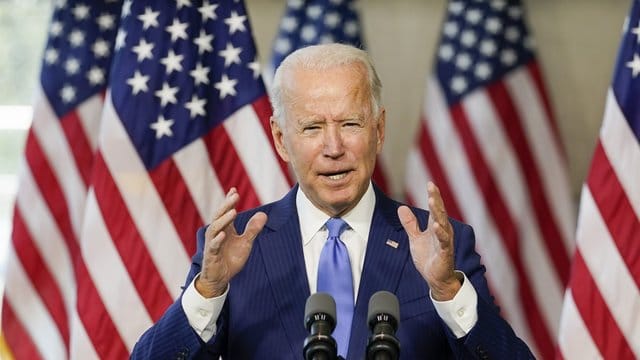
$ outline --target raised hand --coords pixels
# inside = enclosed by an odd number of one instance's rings
[[[195,286],[197,291],[206,298],[218,296],[224,293],[231,278],[242,269],[251,251],[254,239],[263,228],[267,220],[267,215],[262,212],[255,213],[248,222],[243,233],[238,235],[233,223],[237,215],[235,207],[239,199],[236,188],[231,188],[221,206],[216,212],[212,221],[206,231],[201,275],[196,279]]]
[[[428,200],[428,205],[430,213],[426,230],[422,231],[414,214],[407,206],[400,206],[397,211],[399,218],[409,238],[410,250],[414,264],[421,275],[429,284],[432,296],[435,300],[443,301],[452,299],[460,288],[461,284],[454,270],[454,258],[453,229],[449,221],[441,195],[436,185],[429,181],[427,186]]]

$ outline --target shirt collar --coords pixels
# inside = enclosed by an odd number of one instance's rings
[[[296,196],[296,205],[299,219],[303,245],[307,244],[317,232],[321,230],[326,222],[330,217],[319,209],[315,207],[300,188],[299,186]],[[341,217],[354,231],[366,241],[368,237],[376,200],[375,194],[371,181],[368,188],[356,206],[346,214]]]

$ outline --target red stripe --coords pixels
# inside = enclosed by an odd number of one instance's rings
[[[272,110],[270,102],[268,96],[264,95],[252,103],[255,112],[258,117],[268,139],[271,145],[272,150],[279,163],[282,173],[285,177],[289,185],[293,184],[292,176],[287,165],[280,157],[275,149],[275,146],[273,138],[271,134],[270,118],[272,114]]]
[[[187,186],[172,157],[162,163],[150,172],[149,175],[168,213],[185,249],[187,254],[193,254],[196,250],[196,243],[195,234],[198,228],[202,226],[205,220],[201,218],[197,207]],[[199,176],[199,174],[184,174],[187,176]]]
[[[562,159],[566,161],[567,156],[563,146],[557,122],[553,113],[551,104],[541,72],[537,61],[531,61],[526,66],[537,90],[538,95],[542,98],[544,108],[549,128],[551,129],[553,140],[557,148],[560,152]]]
[[[24,328],[15,314],[11,305],[5,296],[3,301],[2,314],[2,325],[3,335],[6,341],[7,345],[11,350],[14,359],[34,359],[32,360],[42,359],[42,357],[35,345],[32,341],[30,335]]]
[[[85,186],[88,187],[90,179],[93,162],[94,152],[88,140],[76,109],[64,115],[60,120],[61,126],[64,132],[71,151],[76,163],[76,166]]]
[[[499,231],[505,248],[509,254],[518,278],[519,290],[519,297],[538,349],[542,358],[552,358],[554,345],[534,296],[523,264],[519,233],[490,172],[487,163],[482,155],[483,151],[476,141],[470,127],[465,113],[459,103],[451,107],[450,112],[462,140],[471,167],[488,209],[496,223],[500,225],[495,228]]]
[[[615,171],[611,166],[601,142],[597,143],[587,182],[604,221],[617,247],[618,251],[635,282],[636,286],[640,289],[640,222],[632,206],[627,197]]]
[[[40,249],[34,244],[32,236],[24,224],[20,208],[16,206],[13,221],[13,229],[12,238],[15,251],[32,285],[38,293],[41,300],[47,309],[55,324],[68,352],[69,348],[69,329],[68,316],[62,294],[57,285],[57,282],[51,274],[47,265],[44,261],[40,254]]]
[[[576,251],[574,258],[572,270],[572,275],[569,285],[577,308],[582,318],[601,354],[606,359],[631,359],[635,358],[632,350],[608,308],[606,303],[603,298],[586,265],[580,251]],[[586,251],[595,250],[597,249],[582,249]]]
[[[563,236],[560,230],[556,219],[552,214],[551,210],[539,171],[523,128],[519,114],[512,101],[509,91],[505,88],[504,83],[499,81],[488,86],[486,90],[495,106],[494,107],[513,148],[526,182],[529,199],[535,212],[537,225],[547,249],[547,252],[555,267],[555,272],[564,288],[568,280],[568,273],[570,265],[569,256],[564,246]]]
[[[26,144],[25,157],[42,196],[47,204],[51,215],[54,219],[68,248],[70,258],[75,262],[75,272],[78,289],[77,307],[82,321],[86,328],[97,328],[101,331],[87,332],[100,358],[109,358],[108,354],[121,354],[115,358],[120,358],[128,356],[128,351],[114,325],[107,313],[106,309],[92,281],[81,255],[77,239],[72,229],[67,205],[60,186],[32,130],[30,130]],[[78,189],[78,191],[86,191],[86,189]],[[90,312],[92,316],[87,316]]]
[[[104,221],[114,245],[117,249],[135,287],[144,303],[147,310],[154,321],[160,318],[163,313],[173,300],[156,267],[135,224],[121,195],[108,169],[101,152],[97,152],[95,160],[93,184],[96,197]]]
[[[232,187],[236,187],[240,195],[240,199],[237,208],[239,212],[259,205],[260,201],[254,189],[247,172],[234,147],[226,131],[223,126],[219,126],[211,130],[206,136],[202,138],[208,151],[212,166],[223,188],[225,193]]]
[[[433,144],[432,137],[428,128],[426,125],[426,120],[421,118],[418,131],[418,139],[419,149],[426,166],[431,174],[432,180],[438,187],[440,191],[449,216],[458,219],[463,219],[463,215],[455,199],[453,190],[450,186],[449,182],[437,152]],[[426,198],[426,189],[424,189],[424,195]]]

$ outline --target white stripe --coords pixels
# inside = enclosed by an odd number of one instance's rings
[[[137,339],[146,329],[152,325],[152,320],[147,311],[144,304],[137,291],[115,246],[103,221],[93,189],[90,189],[87,200],[85,223],[82,235],[82,254],[92,279],[101,298],[113,322],[129,350],[132,349]]]
[[[130,216],[141,236],[164,282],[173,298],[177,298],[181,291],[180,286],[183,285],[185,269],[188,269],[191,262],[171,219],[148,174],[138,154],[130,141],[129,136],[116,114],[108,94],[102,125],[99,145],[107,167],[126,205]]]
[[[625,264],[607,227],[592,196],[591,189],[585,186],[583,188],[577,232],[577,245],[594,280],[611,313],[635,355],[640,358],[640,327],[637,322],[640,317],[640,292],[633,278]]]
[[[208,151],[201,139],[194,141],[173,155],[174,161],[186,184],[192,198],[199,212],[201,218],[206,223],[211,221],[216,209],[223,201],[225,197],[224,190],[212,168]]]
[[[638,186],[638,179],[640,179],[640,145],[618,105],[613,92],[609,90],[607,100],[603,124],[601,130],[600,139],[609,160],[635,212],[636,217],[640,218],[640,186]]]
[[[82,225],[82,218],[84,210],[85,193],[86,187],[75,165],[76,163],[59,121],[49,106],[46,98],[40,91],[38,94],[41,98],[35,102],[34,111],[34,120],[32,124],[32,128],[37,139],[42,148],[43,153],[56,176],[62,189],[68,207],[71,223],[76,237],[79,233]]]
[[[564,359],[601,359],[603,358],[593,340],[575,304],[572,293],[569,289],[566,293],[562,313],[560,320],[558,345]]]
[[[563,153],[555,139],[553,131],[549,126],[550,120],[547,116],[543,99],[535,86],[530,73],[525,67],[521,67],[506,77],[505,82],[521,120],[536,165],[536,169],[540,176],[549,207],[562,235],[562,242],[567,254],[572,254],[575,246],[573,239],[575,228],[575,211],[572,199],[567,165],[565,160],[561,154]]]
[[[20,264],[12,243],[7,252],[8,261],[6,272],[11,275],[7,279],[4,296],[14,310],[16,317],[30,337],[42,357],[46,359],[62,359],[66,358],[66,349],[63,340],[53,319],[42,301],[37,291],[32,285],[21,264]]]
[[[95,350],[91,341],[86,332],[86,330],[75,311],[70,319],[71,328],[70,345],[70,354],[69,358],[72,360],[82,360],[99,359],[99,357]]]
[[[488,270],[486,274],[488,280],[492,287],[500,290],[493,294],[498,300],[507,319],[521,338],[528,343],[532,351],[536,352],[535,346],[518,294],[518,279],[514,272],[510,257],[505,250],[495,224],[489,214],[476,182],[475,176],[472,172],[463,146],[454,127],[446,102],[437,81],[430,77],[428,81],[427,92],[424,109],[426,125],[431,133],[437,158],[446,159],[442,163],[447,178],[465,221],[473,227],[476,235],[478,252],[482,255]]]
[[[56,286],[61,292],[67,313],[70,314],[76,311],[75,303],[76,291],[73,263],[63,237],[44,200],[41,196],[40,190],[35,183],[29,168],[23,166],[20,178],[20,186],[17,196],[16,205],[35,246],[38,250],[38,255],[42,257],[46,267],[55,280]]]
[[[290,188],[278,162],[276,153],[269,140],[260,120],[251,105],[245,105],[222,123],[241,160],[261,203],[274,201],[282,197]]]
[[[80,122],[83,128],[85,136],[92,150],[96,150],[100,125],[100,121],[104,103],[102,94],[98,93],[79,104],[76,108]]]
[[[536,302],[539,306],[546,323],[546,328],[552,338],[556,338],[557,334],[556,330],[557,320],[560,314],[564,287],[556,276],[539,229],[534,222],[536,215],[532,208],[526,184],[523,176],[522,169],[499,119],[500,115],[494,111],[494,105],[492,101],[484,91],[477,91],[465,97],[463,105],[475,138],[478,142],[480,149],[504,201],[513,220],[518,236],[517,241],[520,248],[519,254],[523,261],[525,275],[529,281]]]
[[[409,151],[407,159],[407,166],[405,180],[406,184],[405,187],[417,207],[428,208],[427,197],[427,184],[429,180],[432,180],[430,174],[425,165],[427,163],[422,158],[421,154],[418,149],[418,146],[414,146]]]

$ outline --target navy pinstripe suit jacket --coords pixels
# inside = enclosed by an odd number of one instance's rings
[[[268,216],[268,222],[255,241],[249,258],[243,270],[232,279],[225,305],[217,323],[218,332],[208,343],[204,343],[189,325],[178,298],[157,323],[143,334],[133,350],[132,358],[156,359],[205,358],[216,359],[220,356],[230,359],[301,359],[304,338],[308,335],[303,323],[305,301],[310,294],[304,261],[297,213],[295,203],[296,187],[281,200],[238,215],[235,223],[236,229],[244,229],[246,223],[253,213],[263,210]],[[409,250],[408,238],[399,221],[396,210],[400,204],[390,199],[376,188],[376,203],[353,320],[348,359],[364,359],[369,332],[366,319],[369,298],[378,290],[392,291],[399,298],[401,319],[397,335],[401,344],[401,359],[489,358],[500,359],[533,358],[528,348],[514,333],[508,323],[501,318],[489,292],[480,258],[476,252],[473,231],[470,226],[452,220],[455,236],[455,259],[457,269],[464,271],[478,293],[478,322],[468,335],[461,339],[456,338],[437,314],[430,299],[428,286],[414,267]],[[200,271],[205,228],[201,228],[197,233],[198,249],[186,280],[187,285]],[[424,230],[428,215],[425,210],[413,209]],[[385,244],[389,238],[399,243],[397,249]]]

